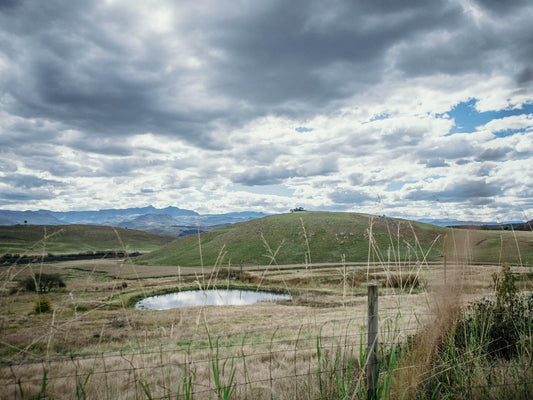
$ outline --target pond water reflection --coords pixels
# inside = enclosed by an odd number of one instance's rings
[[[264,301],[286,300],[290,300],[291,296],[287,294],[279,294],[263,292],[236,290],[207,290],[205,291],[195,290],[193,291],[186,291],[150,297],[141,300],[135,304],[135,308],[141,310],[165,310],[182,307],[204,305],[246,305]]]

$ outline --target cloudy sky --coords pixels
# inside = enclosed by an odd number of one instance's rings
[[[129,1],[125,0],[0,0],[0,209],[23,210],[51,209],[57,211],[170,205],[206,213],[241,211],[285,212],[298,205],[310,210],[356,211],[410,218],[445,218],[487,220],[521,220],[533,218],[533,2],[529,0],[372,1],[368,0],[262,0]]]

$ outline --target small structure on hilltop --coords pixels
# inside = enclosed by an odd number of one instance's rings
[[[296,212],[302,212],[306,210],[302,207],[297,207],[293,209],[290,209],[290,211],[291,213]]]

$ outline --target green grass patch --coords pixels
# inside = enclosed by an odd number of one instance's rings
[[[13,226],[0,226],[0,256],[7,253],[25,255],[71,254],[75,253],[99,251],[129,251],[148,252],[156,249],[172,241],[173,237],[148,233],[131,229],[115,228],[104,226],[80,225],[48,226],[32,225],[17,225]]]

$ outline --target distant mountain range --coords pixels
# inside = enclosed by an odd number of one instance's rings
[[[497,222],[493,221],[489,222],[469,221],[466,221],[451,219],[417,219],[418,222],[426,223],[439,226],[448,227],[471,226],[469,227],[480,226],[501,226],[515,224],[523,224],[523,221],[515,221]]]
[[[526,222],[520,221],[492,222],[463,221],[450,219],[421,219],[417,222],[421,222],[444,227],[463,229],[490,230],[504,230],[527,231],[533,231],[533,220],[527,221]]]
[[[47,210],[29,211],[20,211],[0,210],[0,225],[15,225],[19,224],[40,225],[58,225],[81,224],[115,226],[174,236],[180,236],[190,233],[210,230],[217,227],[264,217],[268,214],[257,212],[238,212],[222,214],[213,214],[201,215],[194,211],[171,206],[160,209],[150,206],[139,208],[115,209],[107,209],[96,211],[77,211],[59,212]]]
[[[160,209],[150,206],[138,208],[116,209],[107,209],[95,211],[77,211],[59,212],[47,210],[29,211],[20,211],[0,210],[0,225],[15,225],[19,224],[38,225],[59,225],[82,224],[114,226],[173,236],[181,236],[193,233],[209,231],[218,227],[265,217],[269,214],[258,212],[237,212],[221,214],[208,214],[202,215],[194,211],[171,206]],[[485,229],[493,229],[506,226],[520,229],[524,221],[490,222],[463,221],[452,219],[420,219],[416,221],[445,227],[485,227]],[[526,227],[530,231],[531,220]]]

